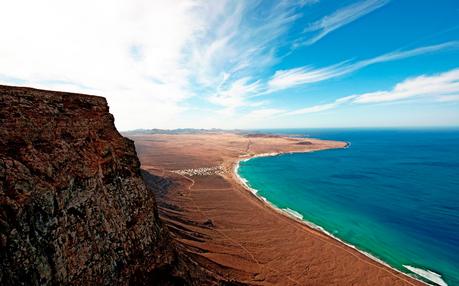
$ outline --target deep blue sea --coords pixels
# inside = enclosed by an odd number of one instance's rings
[[[380,129],[329,129],[297,130],[263,130],[275,133],[292,134],[296,136],[338,140],[350,142],[350,148],[307,153],[287,154],[271,157],[259,157],[240,163],[239,173],[257,193],[279,208],[292,210],[302,215],[303,219],[320,226],[336,237],[406,273],[426,277],[440,285],[459,285],[459,129],[400,129],[396,130]]]

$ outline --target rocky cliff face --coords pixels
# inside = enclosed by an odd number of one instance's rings
[[[199,280],[200,274],[192,271],[186,263],[177,257],[177,252],[171,243],[168,233],[159,220],[153,195],[145,186],[140,174],[139,163],[133,142],[121,136],[114,126],[114,118],[109,112],[106,100],[100,97],[15,87],[0,86],[0,285],[93,284],[111,284],[120,285],[156,282],[152,284],[193,284],[192,280]]]

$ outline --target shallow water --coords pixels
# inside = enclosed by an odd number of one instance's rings
[[[438,284],[459,285],[459,130],[276,130],[272,132],[346,141],[351,143],[350,148],[344,149],[256,158],[240,163],[239,173],[258,194],[281,209],[289,209],[301,215],[304,219],[320,226],[333,235],[384,261],[394,267],[407,273],[429,276]]]

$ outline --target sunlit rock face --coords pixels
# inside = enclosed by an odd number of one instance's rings
[[[176,251],[170,240],[168,233],[159,220],[153,193],[147,189],[140,173],[140,166],[133,142],[121,136],[116,129],[105,99],[101,97],[14,87],[0,86],[0,262],[0,285],[93,284],[111,284],[120,285],[153,282],[157,284],[186,284],[187,269],[178,260]]]

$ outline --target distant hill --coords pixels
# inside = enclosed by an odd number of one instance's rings
[[[184,128],[181,128],[177,129],[137,129],[128,131],[124,131],[120,133],[127,135],[144,134],[189,134],[216,133],[224,133],[228,132],[240,134],[244,134],[253,133],[252,131],[249,131],[237,129],[230,130],[213,128],[211,129],[204,129]]]

